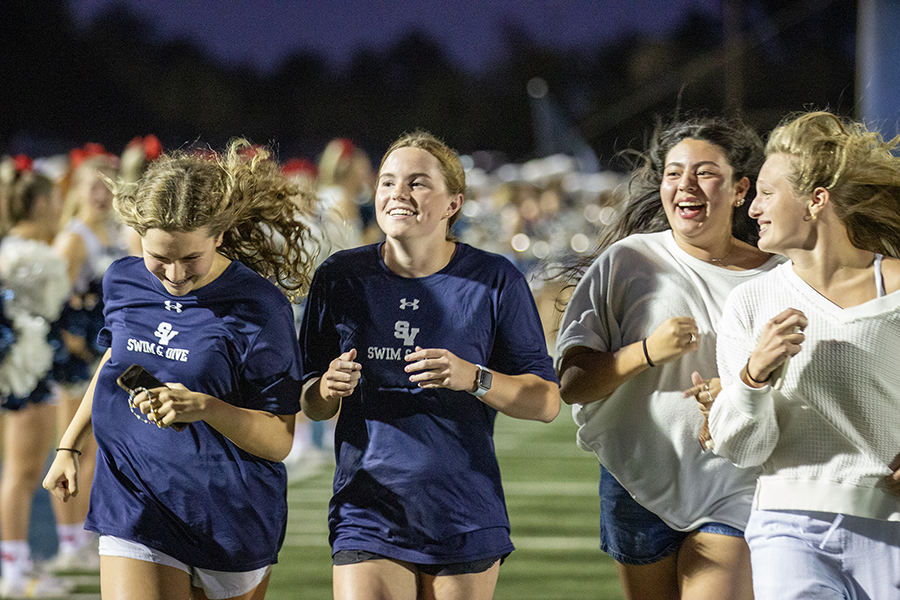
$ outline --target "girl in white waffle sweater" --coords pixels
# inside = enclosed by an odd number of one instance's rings
[[[745,536],[750,546],[755,599],[834,598],[900,599],[900,363],[900,259],[900,158],[891,154],[899,139],[887,142],[858,123],[846,122],[826,112],[801,115],[772,132],[750,213],[760,223],[760,249],[785,255],[791,261],[735,289],[726,302],[719,330],[717,357],[723,389],[710,410],[710,429],[716,452],[740,466],[763,466]]]

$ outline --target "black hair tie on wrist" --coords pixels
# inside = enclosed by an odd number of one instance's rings
[[[647,338],[644,338],[642,341],[643,352],[647,363],[650,367],[655,367],[655,365],[649,356],[647,345]]]
[[[752,377],[749,370],[749,358],[745,368],[745,370],[748,378],[753,382],[757,384],[762,385],[767,384],[771,375],[763,380],[758,380]]]
[[[56,448],[56,452],[62,451],[66,451],[71,452],[79,456],[82,455],[82,452],[76,449],[72,448],[65,448],[59,447],[61,448]]]

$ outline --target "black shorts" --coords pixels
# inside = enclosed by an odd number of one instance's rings
[[[474,561],[457,563],[441,564],[432,564],[412,563],[418,571],[433,576],[444,576],[481,573],[486,571],[498,562],[502,563],[507,555],[503,555]],[[333,566],[356,564],[370,560],[376,560],[380,559],[393,560],[389,557],[372,552],[361,550],[344,550],[336,552],[333,556]]]

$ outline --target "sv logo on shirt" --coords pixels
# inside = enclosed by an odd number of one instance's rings
[[[154,334],[154,335],[160,339],[160,345],[168,345],[171,340],[180,332],[173,330],[172,325],[166,322],[160,322]]]
[[[419,332],[419,328],[410,328],[409,322],[405,321],[397,321],[395,324],[395,329],[394,334],[395,338],[402,339],[405,346],[413,346],[415,338]]]

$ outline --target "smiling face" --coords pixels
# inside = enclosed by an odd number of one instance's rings
[[[792,169],[792,160],[789,155],[778,153],[769,156],[762,167],[757,183],[757,193],[750,207],[750,216],[758,221],[760,231],[759,248],[764,251],[783,254],[787,250],[804,247],[809,236],[809,228],[806,224],[809,213],[808,206],[794,190],[788,177]]]
[[[159,229],[149,229],[142,238],[143,256],[146,268],[159,279],[170,294],[177,296],[182,296],[209,283],[221,273],[221,268],[217,268],[216,264],[227,260],[216,252],[222,240],[222,236],[212,236],[204,229],[189,232],[177,231],[166,231]]]
[[[749,188],[749,179],[745,177],[735,182],[732,168],[720,147],[702,140],[687,138],[672,147],[667,154],[660,192],[661,199],[669,224],[678,243],[699,247],[714,245],[731,237],[732,215],[734,207],[738,205]]]
[[[426,150],[413,147],[401,147],[394,151],[384,160],[377,182],[375,198],[376,216],[379,226],[388,238],[399,240],[425,239],[431,241],[445,241],[448,218],[460,209],[463,199],[462,194],[452,195],[448,191],[439,160]]]

